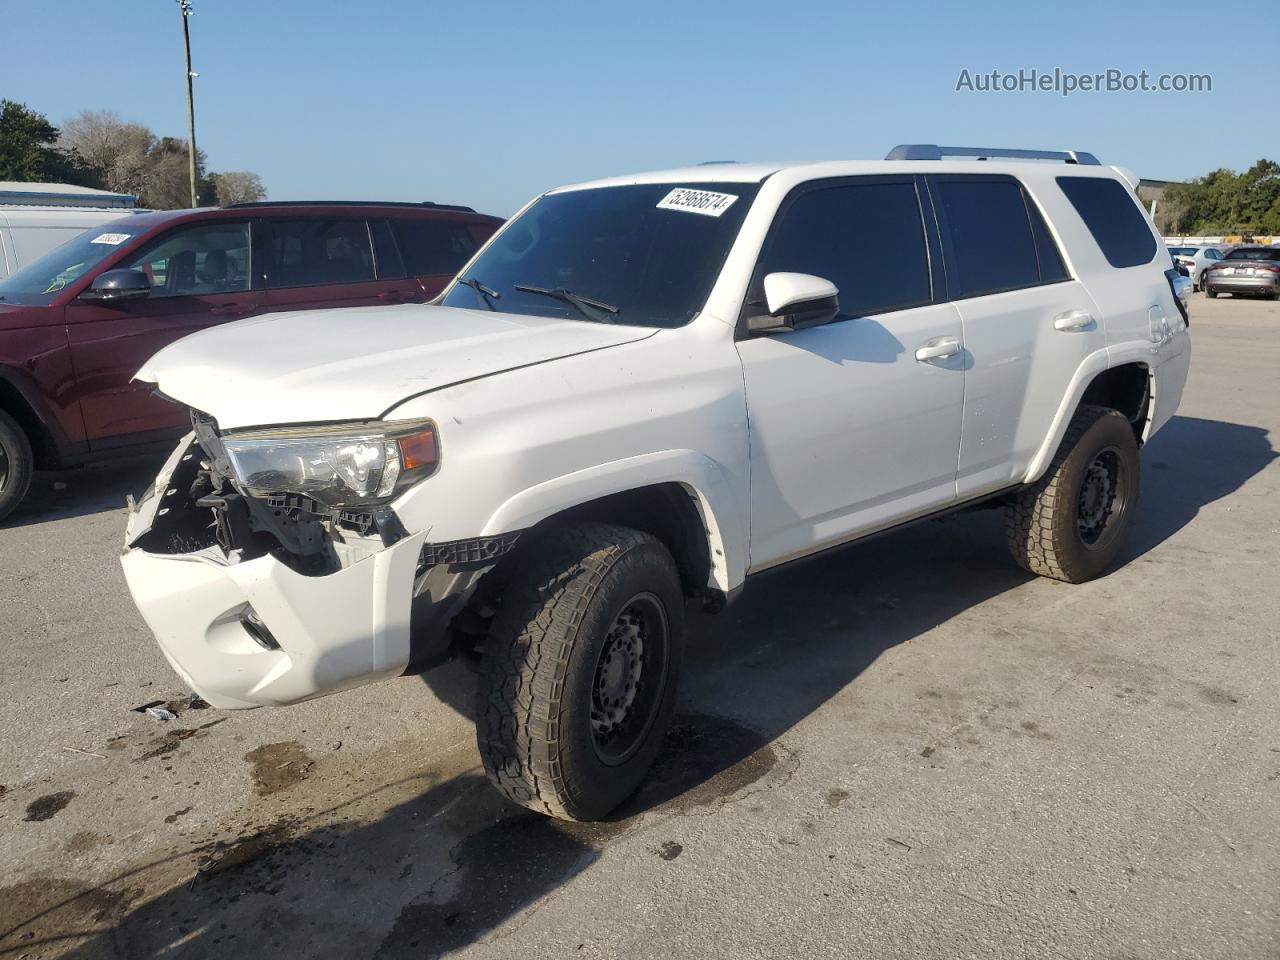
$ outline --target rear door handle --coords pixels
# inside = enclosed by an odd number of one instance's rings
[[[1084,310],[1073,310],[1056,315],[1053,320],[1053,325],[1056,330],[1063,332],[1073,332],[1093,328],[1094,320],[1091,314]]]
[[[257,309],[258,304],[233,304],[222,304],[211,307],[210,313],[217,316],[223,316],[228,317],[241,316]]]
[[[953,336],[939,336],[926,341],[915,350],[915,357],[917,361],[924,362],[953,357],[961,353],[961,345],[959,339]]]

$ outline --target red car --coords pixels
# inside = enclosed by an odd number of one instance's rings
[[[166,443],[187,428],[186,409],[152,395],[152,385],[130,381],[145,361],[168,343],[208,326],[265,313],[326,307],[422,302],[432,299],[503,221],[463,207],[427,203],[265,202],[214,209],[157,212],[136,215],[92,229],[0,281],[0,520],[12,511],[25,494],[34,469],[73,466]]]

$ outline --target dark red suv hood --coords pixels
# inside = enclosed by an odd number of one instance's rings
[[[42,326],[56,319],[60,311],[50,306],[27,306],[11,304],[0,302],[0,330],[7,330],[20,329],[25,327]]]

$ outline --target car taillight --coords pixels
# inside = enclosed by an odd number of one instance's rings
[[[1262,269],[1271,272],[1280,272],[1280,266],[1265,264],[1255,264],[1255,270]]]

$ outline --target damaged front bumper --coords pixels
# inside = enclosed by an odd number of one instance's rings
[[[406,532],[389,510],[372,531],[357,517],[342,527],[334,516],[323,520],[284,500],[248,501],[249,518],[224,502],[235,493],[208,489],[208,472],[218,466],[192,433],[180,443],[149,490],[131,509],[122,564],[132,597],[171,665],[194,690],[214,706],[231,709],[294,703],[406,672],[415,672],[449,658],[454,642],[450,627],[478,582],[513,546],[518,535],[475,541],[428,544],[428,531]]]

